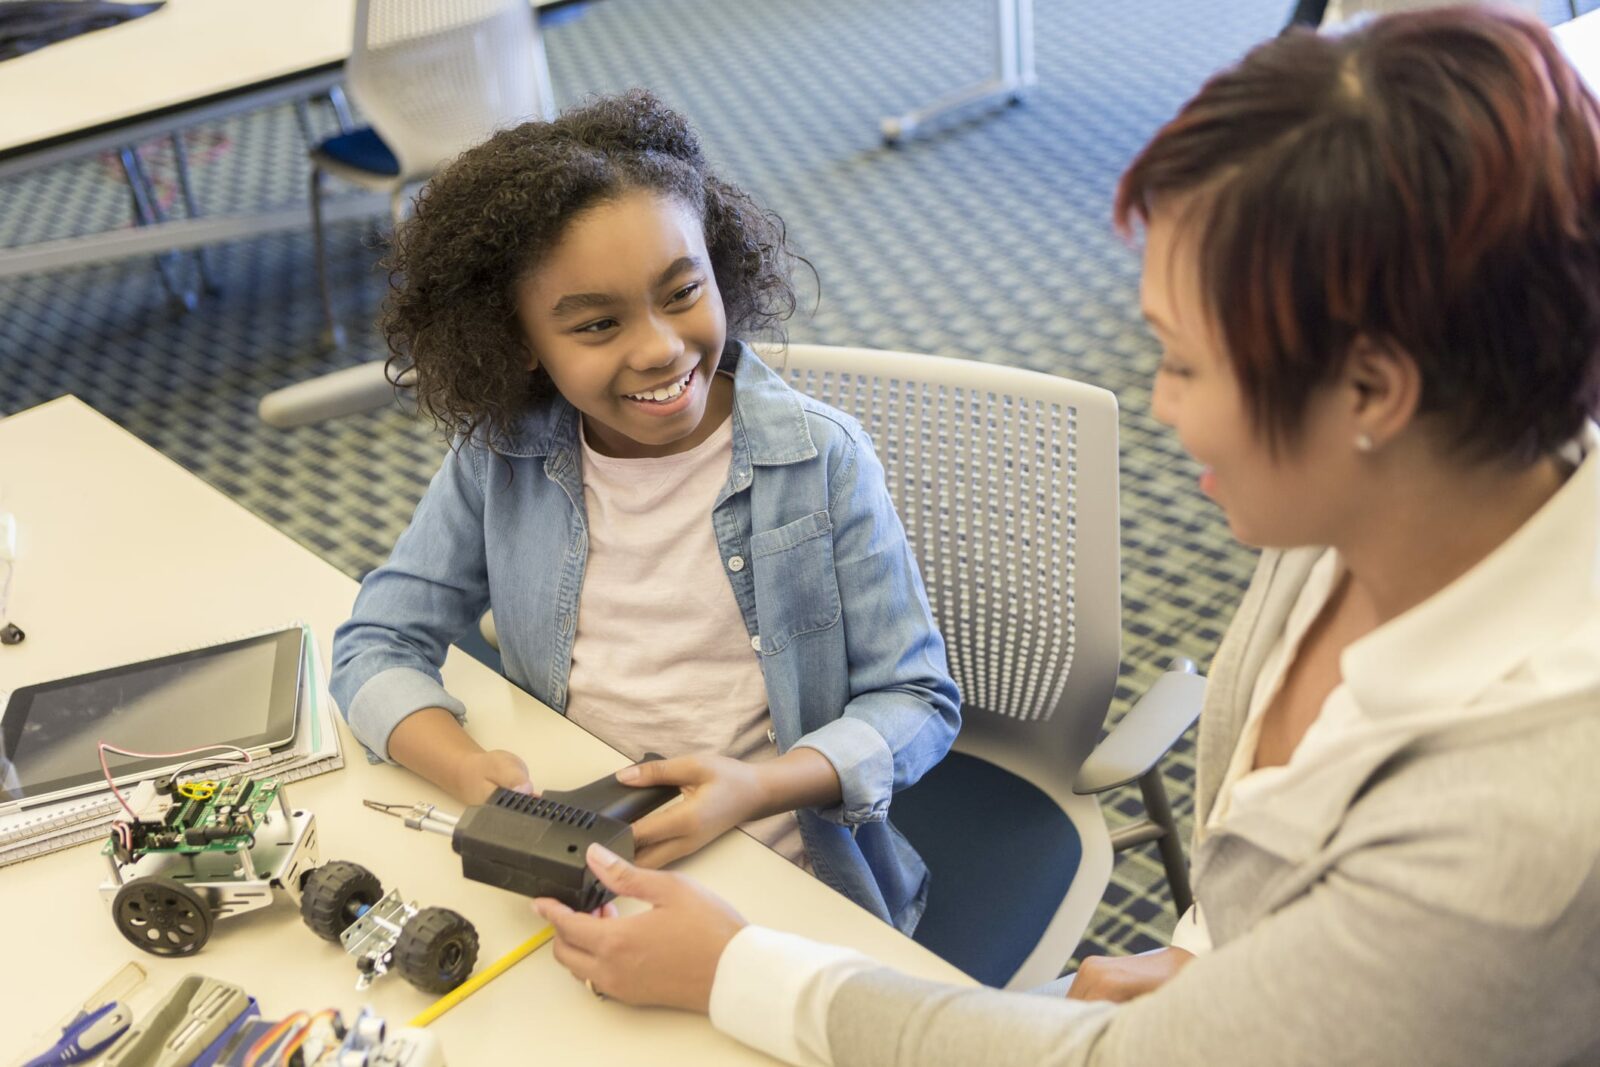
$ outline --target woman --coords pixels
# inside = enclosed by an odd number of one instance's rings
[[[1360,18],[1451,5],[1452,0],[1299,0],[1288,24],[1292,27],[1298,25],[1327,28]],[[1542,0],[1488,0],[1501,6],[1518,6],[1536,15],[1542,9]]]
[[[851,954],[749,926],[688,880],[593,857],[607,884],[657,906],[630,918],[581,916],[541,901],[558,932],[557,958],[604,995],[710,1012],[715,1025],[792,1062],[854,1064],[1594,1064],[1600,1058],[1600,666],[1600,309],[1600,111],[1539,23],[1508,12],[1463,8],[1394,16],[1338,38],[1295,33],[1263,45],[1206,85],[1130,166],[1117,195],[1118,221],[1146,223],[1143,307],[1163,345],[1154,409],[1205,467],[1201,480],[1239,538],[1266,551],[1214,664],[1201,727],[1190,949],[1084,966],[1070,999],[938,986],[898,975]]]

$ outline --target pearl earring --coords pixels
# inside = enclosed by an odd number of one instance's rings
[[[1363,432],[1356,436],[1354,443],[1357,450],[1364,453],[1369,453],[1373,451],[1375,447],[1375,441],[1369,433]]]

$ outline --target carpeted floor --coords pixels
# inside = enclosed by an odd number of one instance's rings
[[[877,119],[979,78],[988,60],[986,5],[975,0],[605,0],[546,32],[558,102],[644,84],[690,115],[725,174],[779,212],[823,281],[816,313],[791,323],[790,339],[925,352],[1019,365],[1081,379],[1114,390],[1122,406],[1124,659],[1113,719],[1177,653],[1208,662],[1253,562],[1195,488],[1196,469],[1148,414],[1149,382],[1158,354],[1137,313],[1137,252],[1112,233],[1107,216],[1115,177],[1145,139],[1214,70],[1281,26],[1289,0],[1151,0],[1143,4],[1040,2],[1037,7],[1038,86],[1023,105],[956,121],[894,150],[879,145]],[[322,353],[308,231],[219,245],[207,253],[220,290],[189,314],[174,313],[150,258],[0,282],[0,415],[72,392],[355,577],[382,561],[436,465],[442,446],[430,430],[395,409],[285,433],[258,424],[254,404],[265,391],[382,352],[371,324],[382,293],[376,221],[332,228],[332,266],[351,342],[344,353]],[[279,107],[191,131],[187,138],[206,211],[304,200],[305,148],[291,108]],[[126,225],[128,189],[109,161],[89,159],[30,173],[0,186],[0,247]],[[1153,849],[1125,853],[1079,954],[1139,952],[1161,943],[1175,918]],[[1166,763],[1170,792],[1187,834],[1194,759],[1187,739]],[[1113,823],[1141,812],[1131,788],[1112,797]],[[150,163],[170,195],[171,160],[155,145]],[[0,487],[7,467],[27,458],[0,455]],[[1566,15],[1565,1],[1547,4],[1551,20]]]

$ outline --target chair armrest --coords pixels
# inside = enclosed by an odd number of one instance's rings
[[[278,389],[262,398],[258,406],[258,414],[262,421],[275,428],[288,429],[376,409],[394,403],[398,392],[415,385],[415,370],[409,366],[402,371],[398,385],[388,380],[384,361],[378,360],[349,367]]]
[[[496,626],[492,615],[492,611],[488,611],[481,617],[479,625],[480,634],[491,648],[499,652],[499,646]]]
[[[1185,659],[1175,661],[1126,714],[1083,763],[1073,788],[1078,795],[1096,794],[1135,781],[1147,774],[1199,716],[1205,692],[1205,678],[1197,673],[1193,663]]]

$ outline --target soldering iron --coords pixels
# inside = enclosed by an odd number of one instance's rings
[[[588,869],[585,857],[589,844],[599,843],[625,859],[634,858],[633,822],[678,796],[676,786],[630,788],[609,775],[576,790],[547,792],[540,797],[498,788],[485,803],[469,807],[458,817],[428,804],[401,805],[365,800],[365,806],[402,818],[406,827],[449,835],[467,878],[532,897],[551,897],[578,911],[592,911],[613,897]]]

